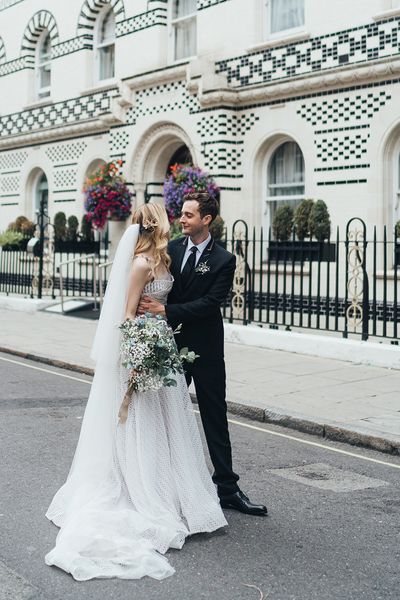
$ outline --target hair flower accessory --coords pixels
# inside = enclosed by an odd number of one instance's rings
[[[208,272],[210,272],[210,268],[206,261],[204,262],[200,262],[197,266],[195,270],[196,273],[201,273],[199,274],[203,275]]]
[[[142,233],[146,230],[146,233],[153,233],[155,229],[159,226],[159,222],[155,219],[149,219],[150,218],[143,220],[143,221],[140,227],[140,233]]]

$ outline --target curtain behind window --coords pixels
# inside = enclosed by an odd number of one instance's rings
[[[271,33],[292,29],[304,25],[304,0],[270,0],[271,4]]]
[[[175,59],[177,60],[196,55],[197,51],[196,28],[196,19],[191,19],[186,21],[183,21],[175,26]]]
[[[269,171],[269,197],[280,196],[300,195],[304,194],[304,161],[302,153],[298,145],[293,142],[286,142],[279,147],[274,154],[271,160]]]
[[[197,27],[196,22],[197,0],[176,0],[173,5],[173,19],[177,19],[173,25],[174,33],[174,59],[178,60],[197,55]]]

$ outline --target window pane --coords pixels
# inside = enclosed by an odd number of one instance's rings
[[[115,38],[115,18],[114,13],[111,9],[106,15],[103,20],[100,33],[99,39],[99,43],[113,42]]]
[[[197,0],[175,0],[173,6],[173,18],[178,18],[186,16],[197,12]]]
[[[197,54],[197,41],[196,18],[192,18],[178,23],[174,26],[175,32],[175,60],[186,58]]]
[[[50,63],[47,63],[47,64],[39,69],[39,87],[41,88],[45,88],[50,87],[51,81],[51,70]]]
[[[282,31],[298,27],[304,25],[304,0],[271,0],[271,33]]]
[[[47,33],[42,42],[40,47],[39,58],[40,63],[47,62],[51,57],[51,42],[50,35]]]
[[[398,183],[397,181],[398,190],[400,190],[400,156],[399,154],[398,165]]]
[[[281,196],[304,195],[304,161],[302,153],[298,145],[294,142],[286,142],[279,147],[275,152],[270,162],[268,182],[268,196]]]
[[[43,173],[40,178],[37,184],[36,189],[34,203],[34,211],[40,211],[41,203],[43,203],[43,207],[45,211],[47,211],[48,201],[48,184],[47,179],[44,173]]]
[[[115,47],[113,44],[99,49],[99,80],[108,79],[114,77],[114,61]]]

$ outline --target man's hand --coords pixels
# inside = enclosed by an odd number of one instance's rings
[[[137,310],[137,315],[142,315],[147,312],[157,315],[165,316],[165,309],[164,305],[159,302],[148,296],[144,296],[140,301]]]

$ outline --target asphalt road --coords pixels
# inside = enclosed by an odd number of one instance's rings
[[[270,510],[269,518],[255,518],[226,510],[229,528],[211,535],[198,535],[188,541],[181,551],[171,551],[168,556],[176,571],[175,575],[161,582],[145,579],[139,581],[99,580],[78,583],[62,571],[45,566],[43,557],[53,546],[58,529],[43,517],[52,497],[67,476],[77,439],[90,382],[89,377],[0,354],[0,600],[73,600],[258,600],[262,597],[273,600],[400,600],[400,459],[336,443],[322,442],[315,438],[268,425],[232,418],[230,424],[236,470],[241,474],[241,486],[253,499],[266,502]]]

